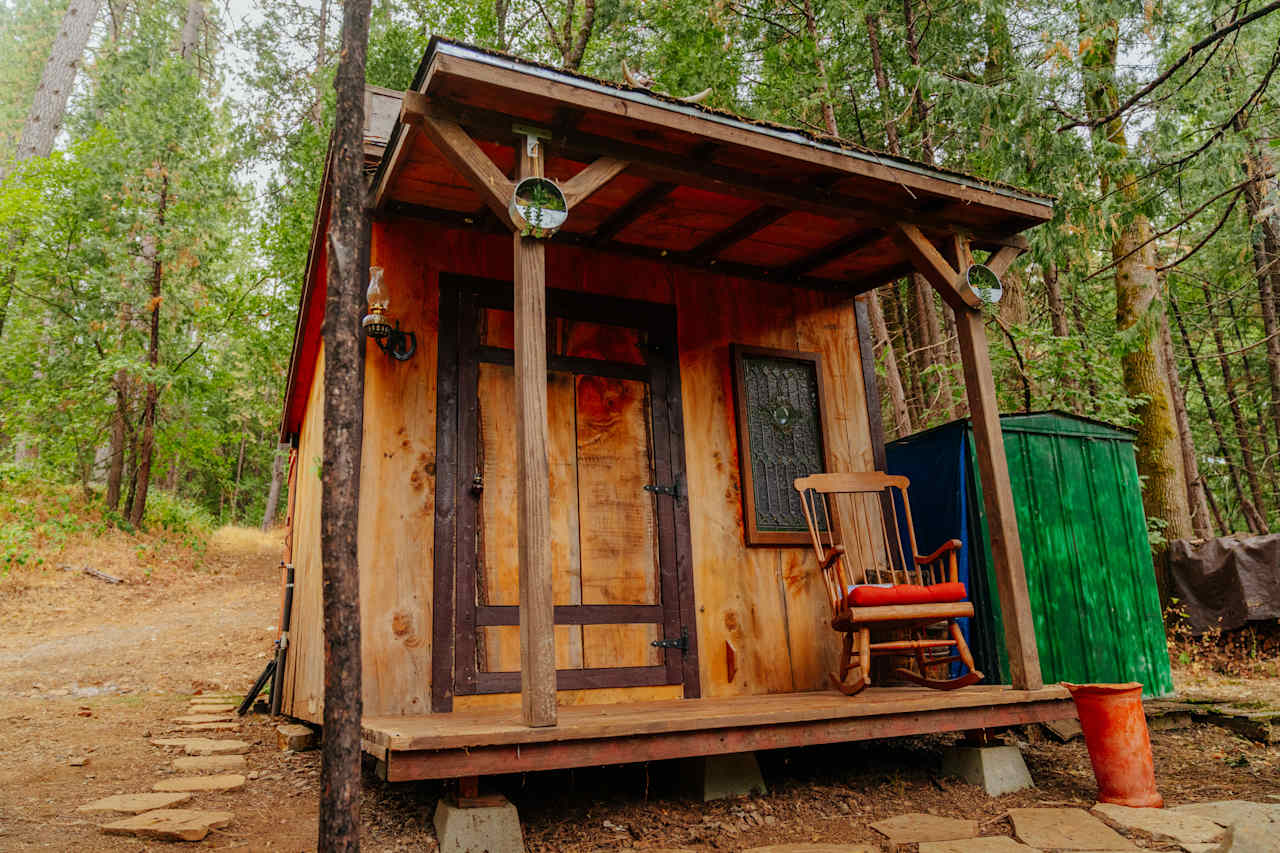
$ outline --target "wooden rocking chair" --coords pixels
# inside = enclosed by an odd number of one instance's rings
[[[844,635],[838,673],[830,674],[832,685],[846,695],[854,695],[870,683],[872,655],[914,655],[919,672],[898,667],[896,676],[930,688],[948,690],[970,685],[982,680],[956,619],[975,615],[964,586],[958,581],[957,554],[962,542],[950,539],[930,555],[919,556],[907,496],[908,478],[878,472],[817,474],[795,480],[832,610],[831,628]],[[959,660],[968,673],[949,679],[930,678],[931,668],[949,667]],[[871,643],[871,630],[906,629],[907,638]],[[905,556],[896,507],[902,507],[911,554]],[[925,628],[945,622],[950,637],[925,637]],[[853,555],[863,555],[864,565],[850,566]],[[860,674],[851,682],[846,679],[856,663]]]

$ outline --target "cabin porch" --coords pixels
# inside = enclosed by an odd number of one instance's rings
[[[981,685],[945,692],[915,687],[871,687],[852,699],[831,691],[570,706],[560,707],[556,727],[528,727],[521,720],[520,709],[457,711],[435,715],[367,717],[363,721],[363,749],[376,760],[378,775],[388,781],[439,779],[629,763],[945,732],[995,728],[1075,717],[1075,710],[1066,690],[1056,684],[1026,691],[1004,686]]]

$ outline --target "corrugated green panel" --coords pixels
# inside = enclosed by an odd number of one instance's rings
[[[1006,449],[1044,681],[1105,682],[1141,681],[1150,696],[1167,695],[1173,691],[1163,625],[1150,559],[1135,460],[1129,433],[1098,423],[1055,414],[1038,414],[1003,418]],[[995,585],[980,484],[973,483],[982,547],[972,551],[994,592]],[[1002,679],[1008,681],[1008,667],[998,603],[993,600],[984,619],[997,641]],[[978,468],[970,434],[967,438],[976,482]]]

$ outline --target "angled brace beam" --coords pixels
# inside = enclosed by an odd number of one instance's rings
[[[1013,246],[1005,246],[996,251],[986,262],[986,266],[990,268],[1001,279],[1013,262],[1018,257],[1025,251],[1025,247]]]
[[[509,228],[513,227],[507,208],[515,186],[457,122],[432,115],[427,97],[415,92],[406,92],[402,100],[401,119],[419,129],[481,197],[502,223]]]
[[[566,205],[569,210],[602,187],[628,167],[630,164],[626,161],[607,156],[602,156],[593,161],[571,178],[565,181],[560,187],[565,197]]]
[[[953,309],[959,311],[976,309],[981,306],[981,300],[963,279],[962,273],[954,268],[916,225],[902,222],[897,224],[896,238],[917,271],[923,275]]]

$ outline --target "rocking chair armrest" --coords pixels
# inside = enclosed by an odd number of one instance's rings
[[[916,555],[914,559],[917,565],[926,565],[935,561],[949,552],[959,550],[963,543],[958,539],[950,539],[945,542],[931,554],[924,556]]]
[[[820,566],[820,570],[824,572],[828,571],[835,562],[845,553],[845,549],[843,545],[834,545],[831,550]]]

